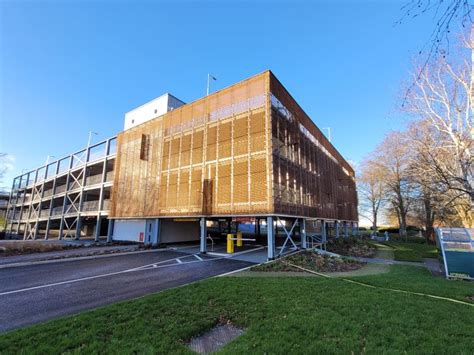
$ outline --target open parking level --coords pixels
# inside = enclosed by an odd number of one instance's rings
[[[0,269],[0,328],[1,332],[75,313],[100,306],[145,295],[236,270],[252,265],[252,262],[231,259],[217,256],[193,254],[170,250],[162,250],[154,252],[131,254],[111,257],[43,264]]]

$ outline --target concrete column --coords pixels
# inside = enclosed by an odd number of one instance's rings
[[[64,218],[64,212],[62,216],[61,216],[59,232],[58,239],[61,240],[63,239],[64,235],[64,222],[65,224],[64,220],[65,216]]]
[[[28,233],[31,228],[30,224],[31,223],[27,222],[24,224],[24,228],[23,239],[26,240],[27,236]]]
[[[48,240],[48,236],[50,227],[50,218],[48,218],[45,231],[45,235],[44,239],[47,240]]]
[[[36,240],[37,238],[37,237],[39,230],[39,223],[37,219],[35,226],[34,234],[33,235],[33,239]]]
[[[335,237],[338,238],[339,238],[339,221],[335,221]]]
[[[112,242],[113,238],[114,220],[112,219],[108,219],[107,239],[107,243],[108,243]]]
[[[351,222],[351,226],[352,232],[351,231],[352,236],[356,236],[357,235],[356,233],[355,222]]]
[[[306,230],[305,219],[303,218],[301,219],[300,220],[300,228],[301,244],[301,248],[303,249],[307,249],[307,245]]]
[[[326,222],[327,221],[323,220],[321,222],[321,230],[322,240],[323,244],[325,242],[327,238]]]
[[[153,227],[154,232],[151,243],[152,245],[152,247],[157,247],[160,242],[161,223],[160,219],[155,219],[154,224],[154,229]]]
[[[100,238],[100,234],[101,224],[102,216],[101,218],[100,212],[97,217],[95,232],[95,241],[98,242]]]
[[[207,242],[206,240],[207,236],[207,232],[206,219],[207,218],[203,217],[200,220],[200,252],[202,253],[206,253],[207,251]]]
[[[347,221],[343,222],[344,224],[344,238],[347,238],[348,236],[348,222]]]
[[[274,230],[273,217],[269,216],[268,218],[267,216],[267,238],[268,260],[273,260],[275,257],[275,239]]]
[[[75,239],[78,240],[80,239],[80,234],[82,226],[82,219],[80,215],[78,215],[76,224],[76,228]]]

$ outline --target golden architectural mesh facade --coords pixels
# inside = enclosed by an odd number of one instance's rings
[[[352,168],[332,145],[276,78],[270,72],[270,85],[273,161],[274,201],[274,214],[280,214],[352,221],[356,221],[358,217],[357,208],[357,197],[355,183],[355,175]]]
[[[124,132],[118,135],[116,168],[112,199],[111,216],[116,218],[247,215],[285,214],[299,216],[356,220],[357,206],[353,171],[271,73],[267,71],[212,94]]]

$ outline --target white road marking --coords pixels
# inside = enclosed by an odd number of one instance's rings
[[[86,256],[72,257],[68,257],[60,259],[56,259],[44,260],[25,262],[21,262],[6,264],[1,264],[0,269],[26,266],[46,264],[67,262],[71,262],[85,260],[98,259],[105,258],[122,256],[135,254],[150,253],[154,253],[168,251],[176,251],[177,248],[165,248],[161,249],[141,250],[129,252],[123,252],[101,255]]]
[[[244,254],[245,254],[261,250],[267,248],[263,246],[257,248],[246,250],[239,252],[229,254],[227,253],[208,252],[209,255],[218,256],[220,256],[230,258]]]
[[[128,270],[131,271],[140,270],[149,268],[154,266],[155,265],[163,264],[164,263],[175,260],[176,262],[176,258],[172,258],[164,260],[163,261],[150,264],[145,265],[138,267],[130,269]],[[190,255],[179,257],[183,259],[186,258],[191,257],[191,255]],[[176,265],[176,263],[175,263],[171,265]]]
[[[183,262],[178,258],[175,259],[177,263],[182,264]]]
[[[196,263],[212,261],[216,261],[225,258],[213,258],[200,261],[199,260],[195,260],[188,262],[181,262],[181,264],[176,264],[165,265],[157,266],[160,263],[150,264],[142,267],[125,270],[121,271],[86,277],[70,280],[53,283],[21,289],[3,292],[0,295],[1,296],[18,293],[34,290],[62,285],[84,281],[89,280],[126,273],[138,271],[146,270],[154,268],[162,268],[176,266],[191,264]],[[173,258],[166,260],[159,262],[162,263],[175,259]]]
[[[195,254],[194,255],[198,260],[203,261],[203,260],[199,255]]]

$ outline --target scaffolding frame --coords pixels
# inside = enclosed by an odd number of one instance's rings
[[[80,239],[83,218],[96,219],[94,240],[99,240],[101,223],[104,218],[108,218],[110,204],[105,192],[111,189],[113,184],[112,177],[116,154],[115,149],[116,137],[112,137],[19,176],[14,179],[7,208],[6,233],[11,236],[21,236],[25,240],[31,239],[35,240],[40,238],[41,227],[44,227],[43,239],[49,239],[51,232],[51,225],[59,221],[57,239],[70,238]],[[100,173],[95,175],[90,175],[89,171],[101,166]],[[97,200],[87,201],[87,194],[97,196]],[[97,201],[91,208],[89,203]],[[92,184],[87,183],[89,178]]]

